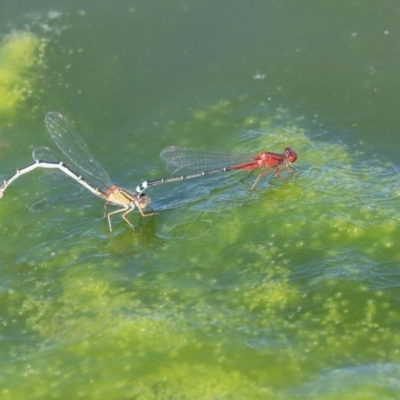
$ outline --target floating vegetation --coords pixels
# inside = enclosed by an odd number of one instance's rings
[[[351,147],[312,135],[302,120],[291,117],[287,111],[243,98],[196,110],[183,122],[168,122],[164,130],[185,136],[185,145],[192,146],[198,132],[211,132],[214,125],[226,137],[240,125],[242,131],[231,141],[241,150],[275,150],[291,144],[298,153],[297,173],[282,179],[265,179],[250,193],[251,182],[239,182],[239,173],[188,181],[160,188],[157,200],[159,215],[146,221],[133,233],[121,224],[112,238],[98,235],[100,225],[89,218],[78,225],[70,215],[57,212],[57,218],[64,218],[61,229],[51,218],[33,222],[26,214],[23,230],[17,218],[8,217],[19,209],[17,204],[9,202],[4,229],[7,245],[3,258],[9,263],[3,268],[2,315],[5,334],[1,345],[0,393],[3,399],[27,398],[36,387],[36,398],[61,397],[66,393],[94,398],[182,399],[249,398],[293,399],[297,396],[314,399],[365,398],[365,392],[376,393],[389,382],[398,390],[399,334],[398,288],[400,284],[399,255],[396,244],[400,231],[398,178],[391,164],[360,145]],[[376,372],[380,374],[378,382],[370,379]],[[342,382],[342,389],[335,389],[338,379]]]
[[[9,122],[14,119],[19,108],[31,97],[37,95],[38,88],[37,84],[40,77],[39,69],[43,68],[43,60],[46,43],[45,39],[41,39],[32,33],[23,31],[16,31],[5,36],[1,42],[0,47],[0,119]]]

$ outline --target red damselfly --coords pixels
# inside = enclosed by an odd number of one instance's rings
[[[229,154],[204,151],[196,149],[177,146],[172,146],[165,149],[160,153],[160,157],[166,164],[167,170],[171,172],[173,177],[145,181],[138,185],[135,191],[136,196],[142,194],[149,187],[161,184],[205,176],[222,172],[247,170],[251,173],[258,169],[263,169],[257,177],[250,190],[253,190],[260,178],[265,175],[274,172],[274,176],[278,177],[283,168],[286,168],[289,174],[295,170],[289,165],[297,161],[297,154],[291,147],[286,147],[283,153],[277,153],[265,151],[256,155],[247,153],[241,154]]]

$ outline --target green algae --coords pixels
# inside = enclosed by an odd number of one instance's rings
[[[26,102],[30,98],[34,96],[38,97],[38,82],[41,76],[40,72],[43,68],[43,60],[46,42],[30,32],[16,31],[3,37],[0,47],[0,114],[2,122],[10,122],[16,117],[17,113]]]
[[[238,174],[186,182],[179,186],[176,196],[189,199],[187,205],[173,205],[152,219],[157,224],[111,236],[96,236],[81,222],[78,234],[71,219],[80,217],[75,213],[60,216],[61,224],[69,232],[40,247],[45,238],[37,237],[29,258],[43,261],[30,263],[20,259],[18,289],[3,292],[2,323],[11,325],[10,332],[22,332],[24,340],[2,349],[2,399],[60,397],[67,392],[75,397],[159,399],[264,398],[284,399],[293,396],[284,390],[289,385],[300,388],[325,369],[345,365],[400,362],[400,337],[396,328],[399,316],[395,291],[400,283],[396,267],[399,257],[395,244],[399,233],[397,177],[392,173],[390,164],[368,154],[366,149],[349,150],[346,146],[313,139],[299,121],[288,120],[288,111],[281,109],[271,110],[267,103],[257,103],[257,112],[250,116],[240,110],[248,107],[248,98],[241,98],[234,102],[222,101],[209,109],[193,110],[193,116],[182,122],[170,121],[166,129],[187,133],[216,128],[230,132],[238,125],[247,127],[239,151],[249,144],[260,149],[280,149],[289,143],[299,154],[296,173],[281,179],[264,179],[253,193],[247,192],[252,180],[238,184]],[[361,399],[366,390],[349,385],[348,393]],[[330,395],[321,392],[318,397],[330,399]],[[369,390],[380,390],[371,383]],[[107,228],[98,223],[96,229]],[[84,238],[77,243],[76,235]],[[117,229],[127,229],[122,223]],[[13,276],[9,268],[6,276]]]

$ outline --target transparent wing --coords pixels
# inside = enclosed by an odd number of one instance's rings
[[[33,213],[43,213],[53,211],[65,212],[69,209],[80,209],[87,208],[91,207],[91,203],[88,203],[86,197],[82,194],[75,194],[62,197],[55,197],[45,198],[40,200],[33,204],[29,207],[29,211]]]
[[[227,168],[246,163],[254,162],[254,154],[250,154],[246,153],[242,154],[232,154],[204,151],[196,149],[177,146],[171,146],[161,151],[160,157],[166,164],[166,169],[175,176],[200,173]]]
[[[105,190],[112,185],[111,181],[108,175],[95,159],[79,135],[65,117],[56,112],[50,112],[46,114],[45,121],[48,131],[50,135],[61,151],[70,162],[65,164],[73,171],[84,178],[89,184],[97,188]],[[51,160],[42,160],[46,162]]]
[[[40,161],[55,162],[61,162],[62,160],[60,159],[61,155],[57,153],[52,149],[48,147],[39,147],[34,149],[32,152],[32,156],[35,161]]]

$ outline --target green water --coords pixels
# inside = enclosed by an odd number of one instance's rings
[[[117,215],[113,217],[114,231],[110,236],[101,201],[73,183],[42,180],[40,170],[23,176],[8,188],[0,203],[0,399],[86,398],[107,399],[397,399],[400,395],[399,271],[400,195],[397,158],[399,86],[398,26],[400,9],[396,2],[348,1],[305,1],[196,2],[192,1],[114,2],[24,2],[0,5],[1,36],[0,59],[0,179],[31,162],[31,149],[43,145],[54,146],[42,120],[47,111],[60,111],[71,120],[92,152],[118,185],[132,189],[142,180],[168,176],[157,154],[165,147],[174,144],[229,152],[270,150],[280,152],[288,145],[297,150],[296,174],[283,178],[264,177],[253,192],[248,192],[256,175],[244,181],[245,173],[223,174],[148,189],[156,216],[141,218],[137,212],[129,215],[134,231]]]

